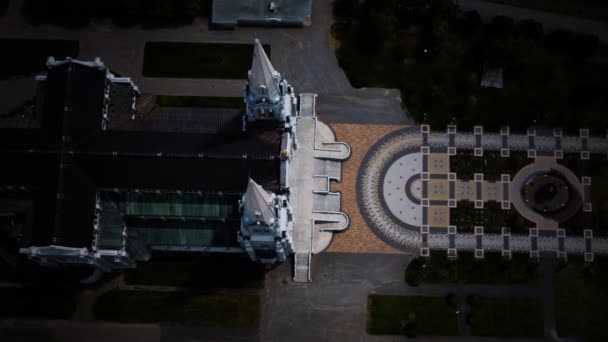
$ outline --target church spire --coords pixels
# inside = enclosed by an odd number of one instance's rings
[[[256,100],[266,99],[271,102],[279,102],[281,94],[279,85],[280,81],[280,74],[275,70],[263,48],[259,40],[255,38],[253,57],[249,78],[249,87],[250,95]]]
[[[273,200],[272,196],[253,180],[249,178],[247,189],[243,197],[243,217],[247,223],[255,225],[257,222],[268,225],[274,223],[275,215],[273,207]]]

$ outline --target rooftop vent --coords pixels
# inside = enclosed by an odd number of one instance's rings
[[[272,13],[276,13],[276,12],[278,8],[278,6],[276,2],[272,1],[271,3],[270,1],[269,7],[269,11]]]

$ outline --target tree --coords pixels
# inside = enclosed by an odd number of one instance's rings
[[[569,48],[569,53],[571,57],[577,61],[581,61],[589,58],[598,51],[599,47],[599,39],[597,35],[593,34],[578,34],[571,39],[571,44]]]
[[[571,40],[573,39],[573,35],[570,31],[564,30],[555,30],[548,34],[545,39],[545,47],[551,50],[561,52],[566,52],[571,45]]]
[[[387,40],[392,36],[396,29],[397,19],[392,6],[387,4],[383,5],[376,3],[370,4],[370,2],[365,2],[361,10],[361,15],[357,23],[356,31],[363,48],[369,50],[369,52],[382,48]]]
[[[359,2],[358,0],[334,0],[332,7],[334,16],[340,21],[347,22],[351,22],[358,16]]]
[[[476,10],[471,11],[467,11],[462,13],[457,19],[456,29],[460,34],[469,35],[475,35],[481,32],[481,29],[483,25],[482,18]]]
[[[492,19],[487,31],[490,35],[495,36],[510,36],[513,34],[515,25],[514,26],[514,21],[512,18],[505,16],[497,16]]]
[[[455,293],[451,292],[449,293],[448,293],[445,299],[446,299],[446,303],[451,307],[455,309],[458,308],[460,301],[459,297]]]
[[[544,32],[543,27],[541,23],[532,19],[526,19],[520,21],[517,25],[516,29],[516,33],[520,36],[531,39],[537,41],[541,41],[544,37]]]

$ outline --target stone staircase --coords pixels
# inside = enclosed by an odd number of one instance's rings
[[[338,232],[343,231],[347,229],[349,225],[349,219],[347,215],[341,212],[313,212],[313,218],[315,230],[323,232]]]
[[[311,276],[310,272],[311,260],[312,252],[297,252],[294,256],[294,279],[293,277],[294,282],[311,282]]]

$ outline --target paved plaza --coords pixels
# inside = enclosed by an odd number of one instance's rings
[[[476,127],[473,133],[457,133],[454,127],[447,133],[431,132],[428,126],[404,127],[381,138],[370,148],[362,162],[358,173],[357,196],[360,211],[367,224],[382,241],[396,248],[406,251],[416,250],[423,255],[427,255],[430,249],[445,249],[454,257],[458,250],[480,251],[479,256],[483,256],[483,251],[493,251],[508,256],[513,252],[529,253],[533,257],[539,257],[542,252],[549,252],[564,258],[568,253],[583,254],[587,260],[593,260],[593,254],[608,254],[608,239],[601,237],[593,237],[590,226],[583,236],[566,236],[565,232],[553,218],[534,211],[526,202],[521,188],[534,176],[544,172],[558,172],[570,183],[576,198],[582,198],[582,211],[591,211],[590,194],[592,181],[587,177],[579,178],[570,170],[557,162],[565,152],[605,159],[608,149],[608,140],[603,137],[591,137],[586,129],[581,131],[579,136],[567,136],[556,130],[548,133],[530,130],[525,134],[509,134],[507,129],[500,133],[484,133],[482,127]],[[482,209],[489,203],[498,203],[503,210],[515,210],[532,223],[529,234],[512,234],[508,226],[500,233],[484,232],[483,226],[476,227],[473,233],[459,232],[458,227],[450,223],[451,208],[457,208],[461,201],[469,201],[477,209]],[[450,157],[456,155],[456,150],[473,152],[477,157],[482,157],[484,152],[499,151],[504,158],[512,152],[527,152],[529,163],[512,177],[504,173],[499,180],[485,180],[483,173],[476,173],[472,180],[461,180],[450,168]],[[578,206],[566,210],[577,210]]]

